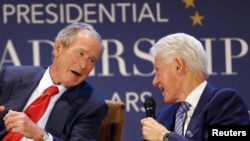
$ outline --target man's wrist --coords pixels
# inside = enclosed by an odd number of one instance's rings
[[[174,133],[170,131],[170,132],[165,133],[163,137],[163,141],[169,141],[172,136]]]
[[[49,133],[45,131],[41,140],[42,141],[48,141],[49,139]]]

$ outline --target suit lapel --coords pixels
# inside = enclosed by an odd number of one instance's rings
[[[169,122],[168,128],[169,130],[174,131],[175,125],[176,114],[177,110],[179,107],[181,103],[180,102],[173,104],[173,107],[171,108],[173,112],[172,111],[168,119],[168,124]]]
[[[181,103],[173,103],[175,104],[170,104],[160,111],[159,112],[156,117],[156,120],[160,123],[164,125],[166,127],[167,127],[168,130],[173,131],[174,131],[175,118],[176,112],[180,104]]]
[[[7,109],[11,109],[19,111],[22,111],[25,105],[25,104],[32,93],[33,91],[36,87],[44,72],[44,70],[43,70],[39,72],[33,77],[31,78],[26,78],[21,81],[23,82],[18,82],[14,84],[11,94],[10,99],[6,104],[4,104]]]
[[[186,134],[189,136],[194,135],[196,131],[196,129],[200,129],[198,127],[200,126],[198,121],[201,121],[201,114],[205,113],[203,112],[204,108],[212,96],[213,93],[215,89],[210,83],[207,83],[207,85],[204,90],[201,96],[200,100],[197,105],[195,109],[189,124],[187,130]]]
[[[60,99],[55,105],[50,115],[45,129],[49,132],[53,133],[54,135],[58,136],[62,135],[65,124],[72,108],[71,105],[69,105],[68,101],[64,99]]]
[[[77,117],[79,113],[77,112],[71,112],[74,110],[78,110],[75,108],[79,108],[79,106],[84,106],[89,100],[92,95],[92,90],[93,90],[88,83],[84,82],[81,85],[74,87],[69,88],[58,100],[55,105],[50,115],[47,123],[45,129],[53,134],[57,136],[61,136],[61,138],[65,138],[62,136],[68,136],[65,134],[70,132],[72,126],[71,125],[74,121],[73,122],[74,117]],[[89,109],[85,109],[83,110],[87,110]]]
[[[64,127],[67,126],[66,124],[68,117],[69,116],[72,109],[72,99],[73,99],[77,98],[77,94],[78,94],[80,90],[79,86],[77,87],[73,87],[68,89],[58,100],[55,104],[54,108],[52,110],[45,128],[48,131],[58,136],[62,135]]]

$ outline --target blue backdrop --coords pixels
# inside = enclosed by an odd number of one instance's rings
[[[124,133],[124,141],[140,140],[141,134],[141,130],[140,119],[145,118],[145,111],[143,105],[144,100],[146,96],[151,96],[155,97],[157,104],[156,112],[165,105],[162,100],[161,92],[156,88],[152,86],[152,81],[154,73],[152,59],[148,53],[150,47],[161,37],[171,33],[180,32],[185,32],[193,35],[199,39],[203,44],[209,56],[209,70],[210,76],[209,81],[219,88],[224,87],[229,87],[238,89],[250,110],[250,103],[249,86],[250,82],[249,75],[249,68],[250,20],[250,0],[222,0],[218,1],[212,0],[169,0],[160,0],[156,1],[148,0],[143,1],[121,0],[112,0],[108,1],[96,0],[72,0],[65,2],[61,1],[39,0],[28,0],[24,1],[8,0],[1,0],[0,7],[0,67],[7,65],[24,65],[47,66],[52,62],[50,56],[54,38],[59,30],[67,24],[78,21],[83,21],[92,24],[99,31],[103,38],[103,43],[106,49],[102,58],[93,71],[88,79],[102,94],[105,98],[118,101],[122,101],[126,106]]]

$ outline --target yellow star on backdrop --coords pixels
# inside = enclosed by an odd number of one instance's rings
[[[187,8],[191,7],[195,7],[194,0],[182,0],[185,4],[186,9]]]
[[[197,12],[196,11],[194,16],[190,16],[190,17],[193,21],[192,25],[193,23],[193,26],[197,24],[202,25],[202,21],[204,18],[205,17],[201,15]]]

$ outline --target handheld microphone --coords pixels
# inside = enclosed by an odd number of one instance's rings
[[[153,97],[149,97],[145,100],[144,105],[144,106],[146,113],[146,117],[150,117],[155,118],[155,109],[156,105],[155,101]]]

